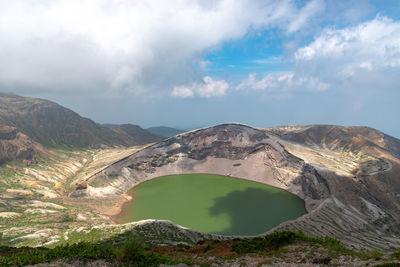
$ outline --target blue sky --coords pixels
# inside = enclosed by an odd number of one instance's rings
[[[370,126],[400,138],[400,104],[400,1],[322,0],[299,1],[291,0],[225,0],[195,1],[171,0],[166,6],[155,0],[136,2],[125,0],[91,0],[83,2],[76,0],[44,0],[19,2],[10,0],[0,2],[0,90],[24,95],[50,99],[100,123],[132,123],[147,127],[161,125],[190,129],[230,121],[240,122],[261,127],[289,124],[329,124]]]

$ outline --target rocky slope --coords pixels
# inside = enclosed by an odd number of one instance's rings
[[[33,163],[35,163],[38,156],[49,152],[48,150],[38,143],[32,140],[27,136],[19,131],[14,127],[12,127],[0,124],[0,165],[10,161],[22,160],[25,165],[30,165]]]
[[[340,127],[332,125],[313,125],[309,126],[286,126],[270,128],[266,130],[269,134],[277,135],[279,138],[301,144],[313,148],[326,148],[332,150],[337,150],[368,153],[371,154],[376,155],[380,153],[387,153],[400,159],[400,140],[385,134],[379,131],[369,127]]]
[[[124,132],[122,135],[120,129],[114,131],[108,127],[96,123],[86,118],[81,117],[76,113],[51,101],[34,98],[24,97],[8,93],[0,93],[0,123],[17,128],[20,131],[34,140],[46,146],[54,147],[61,146],[80,146],[121,145],[127,146],[141,144],[150,140],[153,142],[157,140],[153,135],[143,130],[138,138],[131,134]],[[150,138],[143,137],[147,133]]]
[[[173,137],[144,149],[111,165],[88,179],[79,183],[72,195],[96,197],[121,194],[141,182],[164,175],[182,173],[210,173],[226,175],[255,181],[283,188],[304,199],[308,213],[296,220],[282,224],[277,229],[302,230],[309,235],[329,235],[339,238],[349,246],[360,248],[373,248],[390,249],[400,245],[400,178],[400,161],[398,155],[400,141],[373,129],[362,127],[314,126],[292,126],[260,129],[238,124],[225,124],[189,132]]]

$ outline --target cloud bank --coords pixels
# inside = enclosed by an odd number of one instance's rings
[[[376,17],[375,19],[360,24],[356,26],[343,29],[326,29],[313,41],[308,45],[297,50],[294,57],[295,66],[293,72],[262,75],[250,74],[248,78],[239,84],[236,89],[260,91],[272,94],[282,92],[302,90],[323,91],[330,88],[341,89],[357,89],[366,90],[389,89],[398,90],[400,81],[400,23],[385,17]]]
[[[25,1],[1,0],[0,5],[0,86],[7,88],[21,87],[51,90],[93,90],[97,92],[104,90],[124,90],[146,93],[155,88],[164,88],[190,82],[199,78],[195,66],[207,49],[212,49],[226,41],[240,38],[246,35],[249,31],[271,27],[277,27],[288,33],[293,33],[308,23],[315,14],[324,10],[321,0],[313,0],[301,7],[293,0],[241,0],[195,1],[173,0],[163,3],[157,0],[141,1],[117,0],[29,0]],[[215,94],[213,89],[197,91],[199,96],[208,97]],[[222,90],[216,95],[223,95]]]

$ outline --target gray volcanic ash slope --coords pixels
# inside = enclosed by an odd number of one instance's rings
[[[79,185],[73,196],[100,196],[121,194],[138,183],[163,175],[185,173],[209,173],[227,175],[255,181],[283,188],[304,199],[308,213],[300,218],[280,225],[275,229],[303,230],[306,234],[335,236],[350,246],[358,248],[377,248],[388,249],[399,245],[400,211],[400,161],[398,154],[400,141],[373,129],[364,127],[316,126],[293,126],[258,129],[239,124],[224,124],[181,134],[146,148],[110,166]]]

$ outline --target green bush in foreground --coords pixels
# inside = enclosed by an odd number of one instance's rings
[[[399,260],[400,260],[400,248],[398,248],[392,255],[393,257]]]
[[[74,258],[78,258],[84,261],[95,259],[104,259],[108,261],[112,261],[115,257],[112,247],[106,245],[100,244],[79,243],[71,245],[63,246],[59,246],[52,249],[46,249],[42,248],[22,250],[18,251],[11,255],[7,256],[0,256],[0,266],[21,266],[40,263],[47,262],[58,259]]]
[[[23,266],[33,264],[43,263],[53,261],[59,259],[68,259],[70,258],[79,259],[83,261],[103,259],[109,262],[113,262],[117,261],[123,264],[128,265],[133,262],[135,266],[157,266],[162,263],[176,263],[168,257],[149,252],[145,249],[140,241],[133,237],[125,241],[122,246],[116,248],[109,244],[78,243],[73,245],[59,246],[52,249],[41,248],[17,249],[2,247],[0,251],[8,253],[12,255],[4,256],[0,256],[0,266]]]
[[[400,263],[392,262],[388,263],[385,263],[373,266],[376,267],[400,267]]]
[[[162,255],[157,254],[147,251],[144,249],[142,241],[135,237],[131,237],[126,241],[125,241],[121,248],[115,250],[115,254],[117,259],[122,262],[127,263],[135,263],[135,266],[157,266],[163,263],[167,263],[171,262],[170,258]]]
[[[71,245],[58,246],[52,249],[44,248],[20,248],[0,247],[0,266],[21,266],[49,262],[61,259],[79,259],[85,263],[89,260],[103,260],[124,266],[158,266],[161,264],[193,263],[187,259],[181,258],[174,259],[168,256],[153,253],[150,248],[146,248],[141,240],[133,236],[126,236],[126,239],[118,245],[113,245],[111,240],[105,243],[96,244],[90,243],[79,243]],[[382,255],[379,251],[359,252],[348,249],[337,239],[329,237],[310,237],[305,235],[300,231],[296,232],[284,231],[282,232],[275,232],[265,236],[247,239],[235,239],[231,249],[239,254],[273,252],[273,253],[286,250],[283,247],[291,244],[297,241],[303,241],[310,245],[319,245],[327,249],[330,255],[352,255],[367,259],[380,259]],[[400,249],[391,255],[396,259],[400,259]],[[203,250],[204,253],[214,248],[209,244]],[[398,263],[389,263],[381,266],[400,266]],[[178,248],[184,247],[181,243]],[[202,245],[205,241],[199,241]]]
[[[277,250],[284,246],[291,244],[296,241],[303,241],[308,242],[312,244],[319,244],[327,248],[328,250],[338,252],[345,254],[351,254],[356,253],[348,249],[337,239],[329,237],[310,237],[305,235],[300,231],[296,232],[286,231],[280,232],[274,232],[268,235],[263,238],[259,237],[250,239],[244,239],[233,245],[232,248],[237,254],[251,253],[265,251]]]

